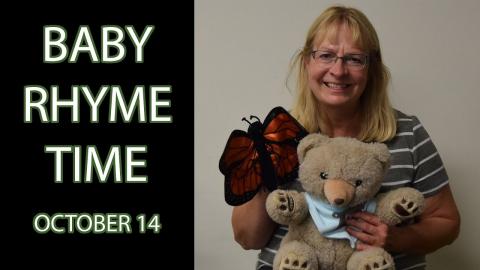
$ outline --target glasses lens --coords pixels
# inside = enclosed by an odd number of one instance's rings
[[[336,59],[337,58],[335,54],[329,52],[317,51],[314,54],[314,59],[316,59],[323,63],[331,63],[335,61]]]
[[[363,67],[366,63],[366,55],[358,54],[353,54],[351,55],[345,55],[344,58],[344,62],[345,62],[347,66],[358,67]]]
[[[354,69],[361,69],[367,65],[368,60],[368,56],[363,54],[348,54],[342,57],[339,57],[335,54],[331,52],[323,51],[313,51],[312,56],[315,61],[320,64],[331,64],[336,62],[337,58],[340,58],[347,67]]]

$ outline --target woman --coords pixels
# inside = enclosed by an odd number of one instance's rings
[[[398,227],[385,225],[374,215],[361,212],[355,214],[353,219],[347,220],[348,232],[359,239],[356,249],[362,250],[372,246],[380,246],[393,254],[397,269],[425,269],[425,255],[453,242],[459,234],[460,217],[448,183],[448,178],[440,157],[428,134],[416,117],[407,115],[393,109],[390,104],[387,93],[389,74],[382,62],[379,41],[375,30],[364,14],[353,8],[334,6],[324,11],[313,23],[307,35],[305,45],[296,58],[294,64],[298,70],[297,87],[298,97],[292,113],[309,132],[321,132],[332,137],[342,136],[354,137],[366,142],[383,142],[389,147],[392,157],[392,164],[385,178],[381,192],[404,186],[410,186],[416,188],[423,193],[426,199],[426,207],[423,213],[414,224]],[[282,237],[288,229],[277,225],[269,217],[265,209],[265,202],[268,192],[260,191],[251,201],[233,209],[232,220],[235,240],[246,249],[262,249],[256,269],[271,269],[272,261]]]

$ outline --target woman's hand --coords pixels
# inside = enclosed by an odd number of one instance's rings
[[[394,228],[389,226],[381,221],[376,215],[366,212],[356,212],[348,217],[346,220],[347,227],[346,229],[349,234],[355,237],[360,241],[357,242],[356,249],[358,250],[362,250],[366,249],[370,246],[375,246],[385,248],[383,249],[388,250],[388,243],[389,237],[392,232]]]
[[[372,214],[364,212],[358,212],[352,215],[346,220],[348,233],[359,239],[357,246],[357,250],[363,250],[371,246],[379,246],[390,252],[402,252],[416,254],[428,254],[444,246],[452,243],[458,237],[460,226],[460,217],[449,186],[447,185],[442,188],[438,193],[425,199],[425,208],[423,212],[419,217],[417,223],[401,227],[393,226],[388,226],[384,223],[376,216]]]

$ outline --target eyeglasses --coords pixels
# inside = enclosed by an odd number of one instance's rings
[[[332,52],[317,50],[311,52],[312,57],[316,63],[324,65],[328,67],[336,63],[337,59],[341,59],[343,63],[351,70],[362,70],[366,65],[367,67],[369,57],[365,54],[347,54],[342,57],[338,56]]]

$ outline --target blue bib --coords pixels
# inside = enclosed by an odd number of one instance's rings
[[[358,211],[366,211],[374,214],[376,207],[376,201],[373,199],[368,201],[362,206],[352,209],[335,207],[305,192],[305,197],[309,208],[309,212],[317,228],[321,234],[327,238],[340,239],[348,239],[352,248],[355,248],[356,238],[352,236],[346,231],[346,227],[344,223],[345,213],[352,213]]]

